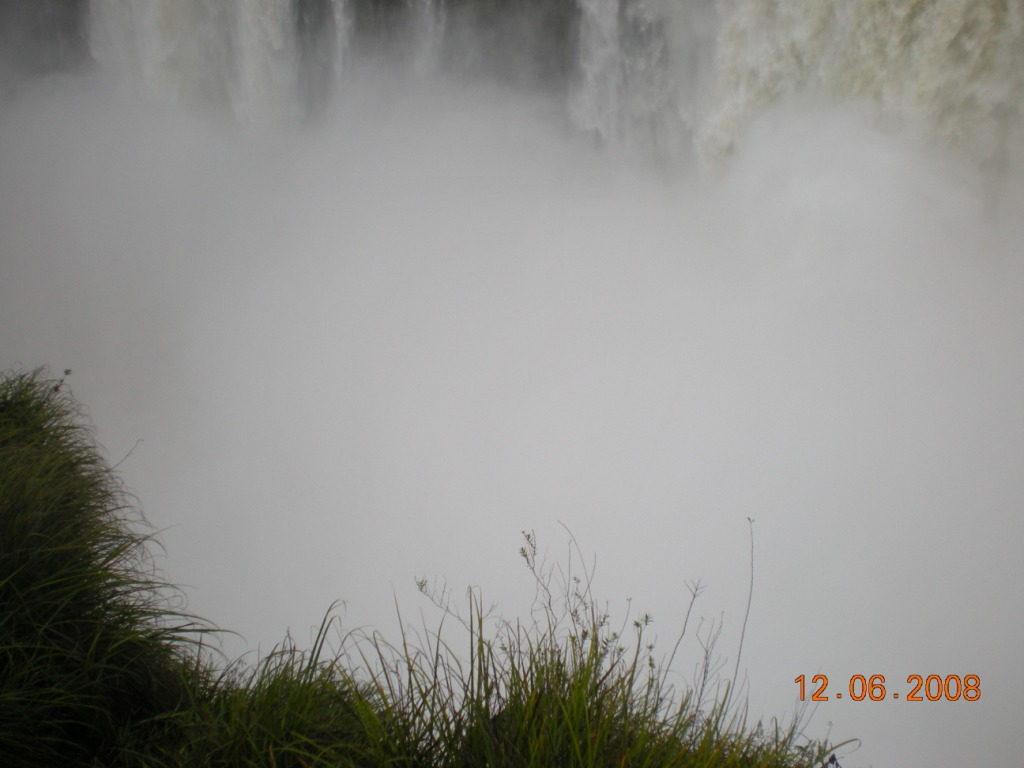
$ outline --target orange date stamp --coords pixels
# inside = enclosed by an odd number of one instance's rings
[[[909,675],[906,680],[909,689],[902,697],[899,691],[887,689],[885,675],[872,675],[868,677],[858,674],[850,677],[846,691],[838,691],[833,694],[834,699],[839,700],[847,697],[854,701],[881,701],[887,699],[913,701],[979,701],[981,693],[980,688],[981,683],[979,675],[970,674],[962,677],[958,675]],[[811,701],[822,702],[831,700],[828,693],[829,677],[819,673],[811,678]],[[805,701],[807,692],[805,675],[800,675],[793,680],[799,687],[799,701]]]

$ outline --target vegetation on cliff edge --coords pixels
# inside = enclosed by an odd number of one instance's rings
[[[300,649],[289,639],[254,663],[228,662],[209,650],[212,626],[184,611],[179,591],[158,578],[149,549],[154,543],[144,521],[94,441],[91,430],[63,380],[17,370],[0,376],[0,762],[7,766],[242,766],[284,768],[323,766],[553,767],[570,768],[693,766],[788,768],[819,766],[832,748],[802,738],[797,724],[747,727],[742,707],[730,701],[729,687],[710,680],[710,644],[694,686],[678,692],[667,682],[672,657],[660,664],[644,636],[649,616],[617,631],[592,597],[588,569],[554,568],[537,560],[536,539],[527,533],[521,553],[538,588],[535,610],[526,624],[496,618],[484,611],[479,591],[470,591],[464,614],[421,582],[421,590],[443,608],[447,627],[393,645],[376,634],[337,632],[338,648],[327,647],[339,620],[328,610],[312,649]],[[468,641],[460,652],[452,636]]]

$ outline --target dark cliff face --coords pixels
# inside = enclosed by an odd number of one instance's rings
[[[446,23],[445,58],[448,66],[526,85],[542,85],[559,88],[565,85],[573,75],[576,61],[579,8],[575,0],[444,0]]]
[[[0,0],[0,62],[15,69],[28,72],[53,72],[77,66],[89,59],[88,32],[88,0]]]

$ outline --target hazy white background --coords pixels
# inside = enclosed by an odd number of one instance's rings
[[[376,626],[395,637],[395,600],[409,621],[435,617],[413,579],[480,586],[508,618],[527,613],[532,584],[517,553],[522,529],[534,530],[550,561],[566,561],[569,527],[587,556],[597,554],[596,592],[617,619],[649,610],[663,653],[679,631],[690,579],[707,584],[694,618],[725,623],[719,646],[724,673],[732,673],[747,597],[750,545],[747,517],[755,518],[755,585],[740,674],[748,685],[751,715],[789,719],[796,706],[796,675],[828,674],[833,695],[853,674],[884,674],[901,701],[827,702],[814,711],[807,733],[865,742],[838,754],[843,766],[1010,765],[1022,760],[1015,728],[1024,704],[1024,663],[1020,658],[1024,525],[1024,198],[1018,178],[987,186],[969,166],[871,127],[859,113],[788,104],[760,117],[719,176],[699,178],[660,173],[571,136],[544,98],[426,83],[405,94],[394,83],[353,85],[344,108],[308,127],[245,136],[217,121],[127,100],[88,78],[54,78],[3,104],[0,113],[0,354],[3,366],[73,368],[69,388],[87,406],[100,440],[167,545],[161,567],[188,591],[190,609],[241,635],[224,640],[229,655],[275,645],[288,629],[302,643],[333,600],[343,599],[345,627]],[[907,703],[909,674],[980,675],[981,701]],[[700,654],[692,629],[677,667],[687,681]]]

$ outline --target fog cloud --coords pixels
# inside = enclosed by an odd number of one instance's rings
[[[365,73],[316,124],[247,133],[220,120],[116,94],[99,75],[54,75],[5,105],[0,116],[0,345],[6,366],[73,368],[70,389],[88,408],[101,441],[166,545],[166,574],[187,587],[191,609],[242,636],[225,640],[230,653],[273,646],[289,627],[300,642],[334,599],[346,600],[345,623],[395,630],[395,599],[409,618],[430,607],[415,593],[414,578],[480,586],[508,617],[528,611],[532,584],[517,555],[521,530],[534,530],[552,560],[565,559],[570,529],[586,554],[597,553],[595,591],[616,617],[650,610],[664,652],[681,627],[689,579],[708,584],[697,613],[725,625],[719,649],[731,673],[747,599],[750,547],[748,517],[755,518],[755,588],[740,670],[755,718],[793,712],[799,675],[827,674],[839,691],[854,674],[882,674],[900,692],[908,675],[980,675],[979,703],[827,702],[814,715],[808,733],[865,739],[842,765],[1009,763],[1017,757],[1012,717],[1022,710],[1020,636],[1024,481],[1022,186],[1010,177],[994,187],[969,165],[876,128],[860,113],[786,103],[758,118],[727,167],[713,177],[665,174],[574,136],[547,95],[421,78],[414,85]],[[700,649],[691,635],[679,673],[686,679]]]

